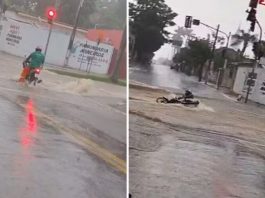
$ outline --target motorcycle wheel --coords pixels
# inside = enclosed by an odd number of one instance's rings
[[[167,104],[168,102],[168,100],[167,99],[163,97],[160,97],[156,99],[157,104],[158,103],[162,103]]]

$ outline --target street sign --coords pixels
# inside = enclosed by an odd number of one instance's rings
[[[185,28],[191,28],[192,22],[192,16],[186,16],[185,21]]]
[[[259,0],[259,4],[260,4],[265,6],[265,0]]]

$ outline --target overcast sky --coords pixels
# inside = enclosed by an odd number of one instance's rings
[[[184,26],[185,16],[188,15],[192,16],[211,26],[217,27],[218,24],[220,24],[220,30],[229,33],[230,30],[234,34],[238,28],[238,27],[241,22],[241,28],[248,30],[250,26],[249,22],[246,21],[247,13],[245,12],[248,8],[250,0],[165,0],[168,6],[170,6],[175,12],[179,14],[174,20],[177,25],[182,27]],[[196,35],[206,37],[208,33],[212,33],[210,29],[201,25],[199,26],[193,26],[192,28],[196,34]],[[161,49],[156,52],[156,58],[161,57],[168,57],[171,51],[170,45],[164,45]],[[265,29],[265,6],[259,5],[257,15],[259,21],[261,25],[264,25],[264,33]],[[172,34],[177,27],[172,27],[168,29]],[[251,49],[250,46],[246,53],[252,56]],[[259,29],[257,25],[256,26],[255,33],[259,34]]]

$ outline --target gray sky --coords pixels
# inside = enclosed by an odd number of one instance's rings
[[[184,26],[185,16],[190,15],[197,19],[198,19],[207,24],[215,27],[220,23],[220,30],[229,33],[229,31],[235,33],[241,21],[241,29],[248,30],[250,26],[249,22],[246,21],[247,13],[245,12],[248,8],[249,0],[166,0],[167,5],[171,7],[175,12],[179,14],[174,20],[178,26]],[[171,51],[170,45],[164,45],[161,49],[156,52],[155,58],[162,57],[168,57]],[[201,25],[202,26],[193,26],[192,28],[197,35],[206,37],[207,33],[211,33],[210,29]],[[265,29],[265,6],[259,5],[257,15],[259,21],[261,25],[264,25],[264,33]],[[253,56],[252,55],[250,46],[247,50],[247,55]],[[168,29],[172,34],[177,27],[172,27]],[[257,25],[256,26],[255,33],[259,34],[259,29]]]

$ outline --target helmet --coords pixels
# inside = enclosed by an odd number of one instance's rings
[[[189,90],[186,90],[185,93],[185,95],[189,95],[193,93]]]
[[[35,51],[37,51],[42,52],[42,48],[43,47],[39,46],[37,47],[36,47]]]

